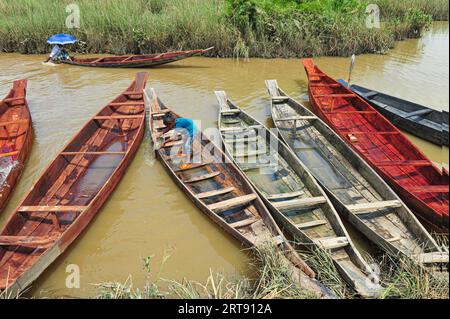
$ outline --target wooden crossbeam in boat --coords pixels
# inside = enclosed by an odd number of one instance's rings
[[[273,96],[271,97],[272,101],[277,102],[285,102],[289,100],[289,97],[287,96]]]
[[[97,120],[109,120],[114,119],[118,120],[133,119],[140,119],[144,118],[144,115],[118,115],[116,116],[96,116],[92,119]]]
[[[297,191],[295,192],[284,193],[276,194],[272,194],[265,197],[269,200],[276,200],[287,199],[297,197],[302,195],[306,192],[302,191]]]
[[[22,104],[25,102],[25,98],[23,97],[16,97],[12,98],[5,98],[4,100],[0,100],[1,103],[9,103],[22,100],[23,101]]]
[[[223,109],[222,111],[221,109],[221,114],[224,115],[230,115],[237,114],[241,113],[241,110],[239,109]]]
[[[419,166],[417,167],[424,166],[430,166],[434,165],[430,162],[432,161],[424,160],[405,160],[403,161],[387,161],[377,162],[373,165],[380,166]]]
[[[54,243],[55,239],[53,238],[42,236],[43,237],[27,236],[0,236],[0,246],[11,246],[15,245],[20,246],[46,246],[51,244]]]
[[[102,58],[99,58],[90,62],[91,63],[97,63],[103,60],[104,58],[105,57],[100,57]]]
[[[252,125],[254,126],[238,127],[231,127],[221,128],[220,131],[223,132],[232,132],[230,133],[237,132],[249,131],[262,128],[262,125]]]
[[[256,142],[258,138],[257,136],[247,136],[249,137],[239,138],[226,138],[225,136],[225,142],[228,143],[247,143]]]
[[[125,106],[142,105],[143,105],[146,103],[142,101],[128,101],[126,102],[113,102],[108,104],[108,106],[116,106],[114,107]]]
[[[310,86],[314,88],[315,87],[341,87],[341,85],[336,83],[332,83],[328,84],[329,83],[325,83],[323,84],[311,84]]]
[[[386,239],[387,241],[391,243],[399,241],[404,238],[400,237],[402,236],[396,236]]]
[[[183,145],[185,143],[182,141],[171,141],[173,142],[166,143],[161,147],[165,148],[169,148],[175,146]]]
[[[322,196],[317,196],[319,197],[310,197],[306,198],[289,200],[285,201],[276,202],[272,202],[272,205],[276,208],[280,210],[302,209],[312,207],[316,207],[324,203],[326,203],[326,198]]]
[[[442,253],[432,252],[430,253],[424,253],[417,255],[417,259],[418,259],[420,263],[426,264],[437,263],[448,263],[449,261],[449,255],[446,253]]]
[[[274,162],[276,163],[271,163],[259,164],[252,166],[242,166],[241,169],[243,171],[247,171],[255,169],[260,169],[273,167],[277,167],[279,165],[278,162]],[[242,165],[244,165],[243,162]]]
[[[0,158],[3,157],[7,157],[16,155],[20,152],[18,151],[12,151],[14,152],[2,153],[0,154]]]
[[[168,109],[165,110],[160,110],[156,112],[154,112],[150,115],[153,115],[151,116],[155,118],[156,117],[162,117],[168,113],[169,113],[172,111]]]
[[[234,223],[228,224],[230,227],[235,228],[240,228],[245,227],[251,225],[259,220],[255,218],[247,218],[247,219],[239,221]]]
[[[234,191],[237,189],[234,187],[227,187],[229,188],[225,188],[207,192],[196,194],[196,198],[201,199],[212,197],[229,193]]]
[[[275,121],[288,121],[305,120],[315,120],[318,118],[315,116],[296,116],[294,117],[290,117],[275,119]]]
[[[126,96],[135,95],[143,95],[143,91],[126,91],[128,92],[124,92],[123,95],[128,95]]]
[[[378,112],[376,111],[328,111],[330,112],[326,112],[326,114],[378,114]]]
[[[214,172],[206,174],[196,177],[189,179],[184,181],[184,183],[191,183],[198,182],[210,179],[215,177],[221,174],[221,172],[219,171],[215,172]]]
[[[357,95],[353,93],[345,93],[343,94],[322,94],[314,95],[314,97],[319,98],[330,98],[328,97],[335,98],[343,98],[352,97],[356,97]]]
[[[328,250],[329,250],[346,247],[349,243],[347,237],[335,237],[331,238],[317,239],[316,241],[323,249]]]
[[[4,122],[0,122],[0,127],[5,127],[10,125],[19,124],[28,124],[29,122],[30,121],[26,119],[23,119],[19,120],[15,120]]]
[[[328,223],[326,220],[315,220],[313,221],[312,221],[294,225],[298,228],[301,229],[303,229],[310,228],[324,225]]]
[[[123,155],[127,153],[128,152],[122,151],[93,151],[91,152],[87,151],[85,152],[62,152],[61,155],[66,156],[86,155]]]
[[[253,201],[257,198],[257,194],[248,194],[250,195],[239,196],[241,197],[236,197],[231,199],[208,205],[208,208],[216,213],[224,211],[244,205],[248,204]]]
[[[387,201],[382,201],[366,203],[354,204],[350,205],[346,205],[346,208],[352,212],[356,214],[364,214],[372,212],[378,210],[382,209],[397,208],[402,207],[402,203],[398,200],[389,200]]]
[[[84,211],[87,207],[88,206],[22,206],[17,210],[20,212],[80,212]]]
[[[204,163],[193,164],[191,167],[189,167],[175,170],[176,173],[181,172],[182,172],[198,168],[203,167],[210,164],[211,163],[206,162]]]
[[[427,192],[434,193],[448,193],[449,191],[449,186],[447,185],[430,185],[426,186],[409,186],[405,187],[405,189],[412,193],[429,193]]]
[[[342,134],[353,135],[397,135],[401,133],[399,132],[395,132],[383,131],[384,132],[378,131],[366,131],[368,132],[360,131],[341,131]]]
[[[235,153],[234,156],[235,158],[246,157],[250,157],[259,155],[263,155],[267,153],[267,149],[260,149],[256,150],[251,150],[244,153]]]

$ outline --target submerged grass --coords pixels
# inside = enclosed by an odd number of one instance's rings
[[[395,1],[374,0],[381,8],[382,28],[367,29],[365,9],[369,2],[354,0],[256,0],[143,0],[127,1],[105,0],[79,0],[75,2],[80,7],[80,29],[68,29],[65,24],[67,17],[66,6],[74,2],[70,0],[0,0],[0,52],[47,53],[50,47],[44,42],[49,35],[62,32],[75,34],[82,41],[72,48],[79,52],[124,54],[129,53],[149,53],[180,49],[215,47],[210,55],[226,57],[292,57],[318,55],[348,55],[353,53],[384,52],[393,46],[394,40],[420,35],[421,30],[426,27],[432,19],[448,19],[448,2],[440,0],[399,0]]]

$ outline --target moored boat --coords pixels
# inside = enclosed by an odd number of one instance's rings
[[[369,164],[374,168],[377,172],[397,193],[409,207],[418,217],[433,225],[438,229],[442,229],[448,232],[449,211],[449,179],[391,123],[363,99],[346,87],[331,78],[321,71],[314,63],[312,59],[304,59],[303,61],[309,80],[309,92],[310,100],[316,114],[324,120],[327,124]]]
[[[365,100],[396,126],[409,133],[419,137],[435,144],[449,146],[449,113],[445,111],[439,111],[396,97],[357,85],[353,84],[348,87]],[[345,86],[349,85],[344,80],[337,81]]]
[[[0,233],[0,290],[15,295],[29,286],[59,256],[73,243],[97,213],[116,187],[134,157],[142,140],[145,127],[145,113],[143,92],[147,79],[147,73],[138,73],[130,86],[121,94],[87,122],[84,126],[63,149],[49,165],[20,203]]]
[[[444,252],[408,208],[394,192],[370,166],[358,155],[327,125],[319,118],[301,104],[290,97],[279,88],[276,80],[266,81],[271,100],[271,112],[274,123],[283,139],[324,188],[338,211],[343,216],[371,241],[385,251],[396,256],[405,256],[421,264],[448,264],[448,253]]]
[[[129,55],[88,58],[71,58],[71,60],[65,60],[60,62],[67,64],[80,66],[95,67],[125,68],[138,68],[153,67],[174,62],[191,57],[204,54],[214,48],[205,49],[184,51],[171,52],[155,54]]]
[[[235,162],[248,178],[261,196],[280,227],[294,237],[297,242],[311,249],[322,249],[330,256],[339,272],[349,285],[357,291],[362,297],[377,297],[381,288],[376,281],[377,277],[362,257],[354,245],[338,215],[327,196],[305,167],[289,149],[286,145],[260,123],[229,100],[224,91],[217,91],[216,96],[220,105],[219,120],[219,128],[226,152]]]
[[[27,80],[19,80],[13,82],[13,87],[6,97],[0,103],[0,213],[2,213],[22,172],[31,149],[33,137],[32,124],[31,116],[26,98]]]
[[[314,290],[329,294],[314,278],[315,274],[296,252],[286,239],[256,192],[239,170],[209,138],[201,132],[193,140],[193,161],[186,167],[177,155],[182,141],[164,143],[165,138],[173,135],[173,130],[162,136],[163,144],[157,136],[158,132],[165,128],[163,118],[165,114],[170,113],[177,118],[181,117],[165,105],[157,96],[153,89],[148,93],[149,109],[149,126],[156,157],[161,163],[174,181],[201,211],[225,231],[238,240],[246,248],[258,247],[270,242],[280,247],[288,259],[299,269],[303,272],[301,281]]]

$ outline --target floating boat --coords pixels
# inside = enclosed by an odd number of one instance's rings
[[[76,239],[98,212],[118,184],[135,155],[142,140],[145,127],[145,110],[143,92],[147,79],[147,73],[138,73],[135,79],[128,89],[107,105],[96,115],[89,120],[86,124],[62,150],[46,169],[20,203],[0,233],[0,289],[14,295],[26,289]]]
[[[2,212],[22,172],[31,149],[33,137],[32,125],[32,121],[26,98],[26,94],[27,80],[19,80],[13,82],[13,87],[4,100],[0,102],[0,213]]]
[[[211,48],[199,50],[181,51],[156,54],[134,55],[116,56],[93,58],[73,58],[70,60],[60,61],[63,63],[73,65],[93,67],[127,68],[136,68],[153,67],[174,62],[198,55],[201,55],[213,49],[213,46]]]
[[[394,192],[368,164],[359,156],[325,123],[305,107],[290,97],[279,88],[276,80],[266,81],[271,100],[271,110],[272,118],[281,136],[300,160],[310,171],[326,191],[339,213],[371,241],[385,251],[396,256],[406,256],[418,263],[429,264],[438,263],[448,263],[448,253],[444,252],[412,213]]]
[[[262,198],[279,225],[300,243],[309,248],[320,248],[327,252],[331,258],[344,279],[363,297],[377,297],[381,288],[378,284],[371,282],[376,276],[355,247],[339,217],[327,196],[306,168],[289,149],[286,145],[260,123],[230,101],[224,91],[217,91],[216,96],[220,105],[219,120],[219,128],[226,152],[249,179]]]
[[[424,106],[389,95],[357,85],[351,85],[350,89],[361,97],[388,119],[396,126],[405,131],[435,144],[449,146],[449,112],[434,110]],[[349,85],[343,80],[338,80],[338,82],[345,86]]]
[[[328,294],[324,288],[314,279],[315,274],[299,256],[286,239],[256,192],[239,170],[213,142],[201,132],[193,141],[193,149],[194,159],[188,167],[184,166],[178,154],[182,140],[163,144],[160,148],[154,146],[160,144],[156,134],[165,128],[163,121],[164,114],[171,113],[177,118],[181,117],[167,107],[157,96],[153,89],[148,92],[149,110],[149,125],[156,156],[174,181],[201,211],[224,230],[239,241],[246,248],[257,247],[269,242],[279,246],[291,262],[307,276],[303,283],[324,294]],[[173,131],[169,131],[163,138],[173,136]]]
[[[311,103],[316,113],[345,141],[365,160],[369,163],[386,182],[390,185],[417,216],[438,229],[443,229],[448,233],[449,209],[449,179],[391,123],[363,99],[349,89],[328,76],[315,66],[312,59],[304,59],[303,61],[309,80],[309,94]]]

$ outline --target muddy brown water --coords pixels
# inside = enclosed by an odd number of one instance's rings
[[[147,136],[119,186],[84,233],[35,283],[27,295],[37,297],[87,297],[95,295],[96,289],[94,284],[106,281],[124,281],[131,275],[135,287],[142,287],[148,277],[143,268],[142,258],[153,255],[151,279],[155,279],[165,255],[171,255],[161,269],[160,278],[179,280],[183,278],[205,282],[211,270],[223,272],[231,277],[247,272],[249,260],[238,244],[201,213],[172,181],[159,163],[153,160]],[[127,87],[137,71],[132,69],[95,69],[61,65],[52,67],[41,65],[44,56],[28,56],[16,54],[0,54],[0,97],[5,96],[14,79],[28,78],[28,98],[33,120],[35,138],[31,155],[23,175],[8,206],[0,217],[0,226],[4,225],[11,212],[49,162],[90,117]],[[151,76],[147,87],[154,87],[161,98],[179,114],[201,121],[203,129],[216,126],[218,109],[213,91],[223,89],[235,102],[264,123],[271,126],[269,102],[264,83],[265,79],[278,79],[280,86],[289,94],[303,102],[307,99],[307,81],[300,60],[272,60],[252,59],[247,62],[228,59],[194,58],[147,71]],[[438,109],[449,110],[449,26],[444,23],[435,23],[422,39],[399,42],[387,55],[359,55],[352,77],[353,82]],[[316,58],[317,64],[334,78],[347,78],[349,58]],[[441,148],[408,134],[406,135],[431,159],[448,167],[448,148]],[[81,288],[66,288],[67,265],[79,265],[81,277]],[[365,246],[358,237],[358,244]]]

